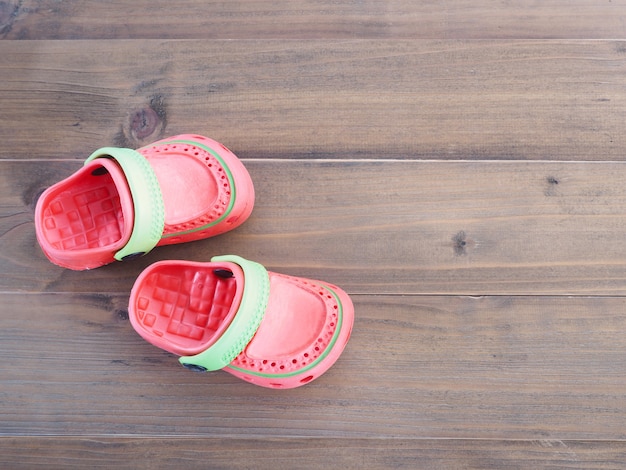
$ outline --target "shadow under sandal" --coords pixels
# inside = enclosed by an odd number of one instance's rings
[[[156,246],[186,242],[210,237],[229,231],[240,225],[250,216],[254,203],[254,188],[249,174],[239,159],[222,144],[203,136],[184,134],[162,140],[136,150],[110,147],[101,148],[88,157],[83,167],[72,175],[47,189],[38,200],[35,213],[35,221],[37,237],[42,250],[53,263],[69,269],[80,270],[95,268],[112,262],[131,259],[145,254]]]
[[[322,282],[267,271],[262,265],[236,256],[213,257],[210,263],[182,261],[162,261],[151,265],[139,275],[131,292],[129,304],[129,317],[134,328],[144,339],[156,346],[179,356],[179,362],[187,368],[198,371],[224,370],[246,381],[269,388],[294,388],[305,384],[320,376],[336,362],[349,339],[354,319],[353,305],[348,295],[338,287]]]

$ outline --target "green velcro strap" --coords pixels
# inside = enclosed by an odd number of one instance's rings
[[[204,351],[196,355],[179,358],[179,362],[186,366],[199,366],[203,369],[211,371],[222,369],[232,362],[245,348],[256,332],[265,314],[269,298],[270,283],[268,271],[260,264],[232,255],[212,257],[211,262],[232,262],[239,265],[242,269],[244,274],[244,289],[239,308],[235,316],[226,330],[216,342]]]
[[[114,255],[115,259],[120,261],[142,255],[153,249],[161,239],[165,223],[165,212],[163,199],[156,175],[152,167],[145,157],[135,150],[126,148],[104,147],[93,152],[86,160],[85,165],[97,158],[112,158],[119,164],[127,180],[134,206],[134,221],[131,235],[126,245]]]

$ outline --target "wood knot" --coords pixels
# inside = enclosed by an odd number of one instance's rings
[[[456,234],[452,238],[452,245],[456,256],[462,256],[467,254],[467,250],[475,246],[476,244],[472,239],[468,238],[465,232],[461,230]]]
[[[159,122],[159,119],[156,113],[153,109],[148,107],[139,110],[130,116],[130,132],[133,137],[138,140],[142,140],[154,133]]]
[[[115,139],[115,144],[120,147],[124,147],[135,148],[140,147],[161,137],[165,128],[167,115],[165,103],[162,95],[155,95],[150,98],[149,104],[136,108],[129,113],[127,121],[122,127]]]
[[[544,195],[548,197],[555,196],[557,193],[557,188],[560,183],[560,180],[556,177],[552,175],[550,175],[545,178],[545,182],[546,186],[544,190]]]

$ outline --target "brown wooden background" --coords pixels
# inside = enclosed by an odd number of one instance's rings
[[[0,263],[0,468],[95,468],[625,468],[626,462],[626,1],[620,0],[489,1],[485,0],[205,1],[142,1],[0,1]],[[178,366],[176,359],[144,342],[130,326],[126,310],[129,290],[136,276],[151,262],[171,258],[203,260],[228,252],[262,262],[271,270],[321,279],[343,286],[355,301],[356,319],[352,340],[336,365],[323,377],[299,390],[273,391],[249,385],[225,373],[193,374]],[[183,132],[201,133],[223,142],[245,161],[257,189],[257,205],[250,220],[234,232],[209,240],[158,249],[139,261],[78,273],[57,268],[44,258],[34,237],[33,209],[40,191],[76,170],[92,149],[107,145],[137,146]]]

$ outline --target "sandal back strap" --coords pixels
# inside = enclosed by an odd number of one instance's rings
[[[104,147],[92,153],[85,162],[86,164],[98,158],[107,158],[115,160],[119,165],[124,173],[130,190],[134,208],[132,233],[126,245],[114,254],[114,258],[119,261],[127,260],[144,255],[153,249],[161,240],[165,224],[165,212],[163,198],[158,180],[152,167],[145,157],[135,150],[126,148]]]
[[[194,356],[184,356],[179,358],[179,362],[186,367],[191,369],[212,371],[221,369],[229,365],[246,347],[258,329],[266,311],[269,299],[270,282],[268,273],[263,265],[234,255],[212,257],[211,262],[231,262],[240,266],[244,274],[244,290],[238,310],[231,323],[217,341],[204,351]]]

